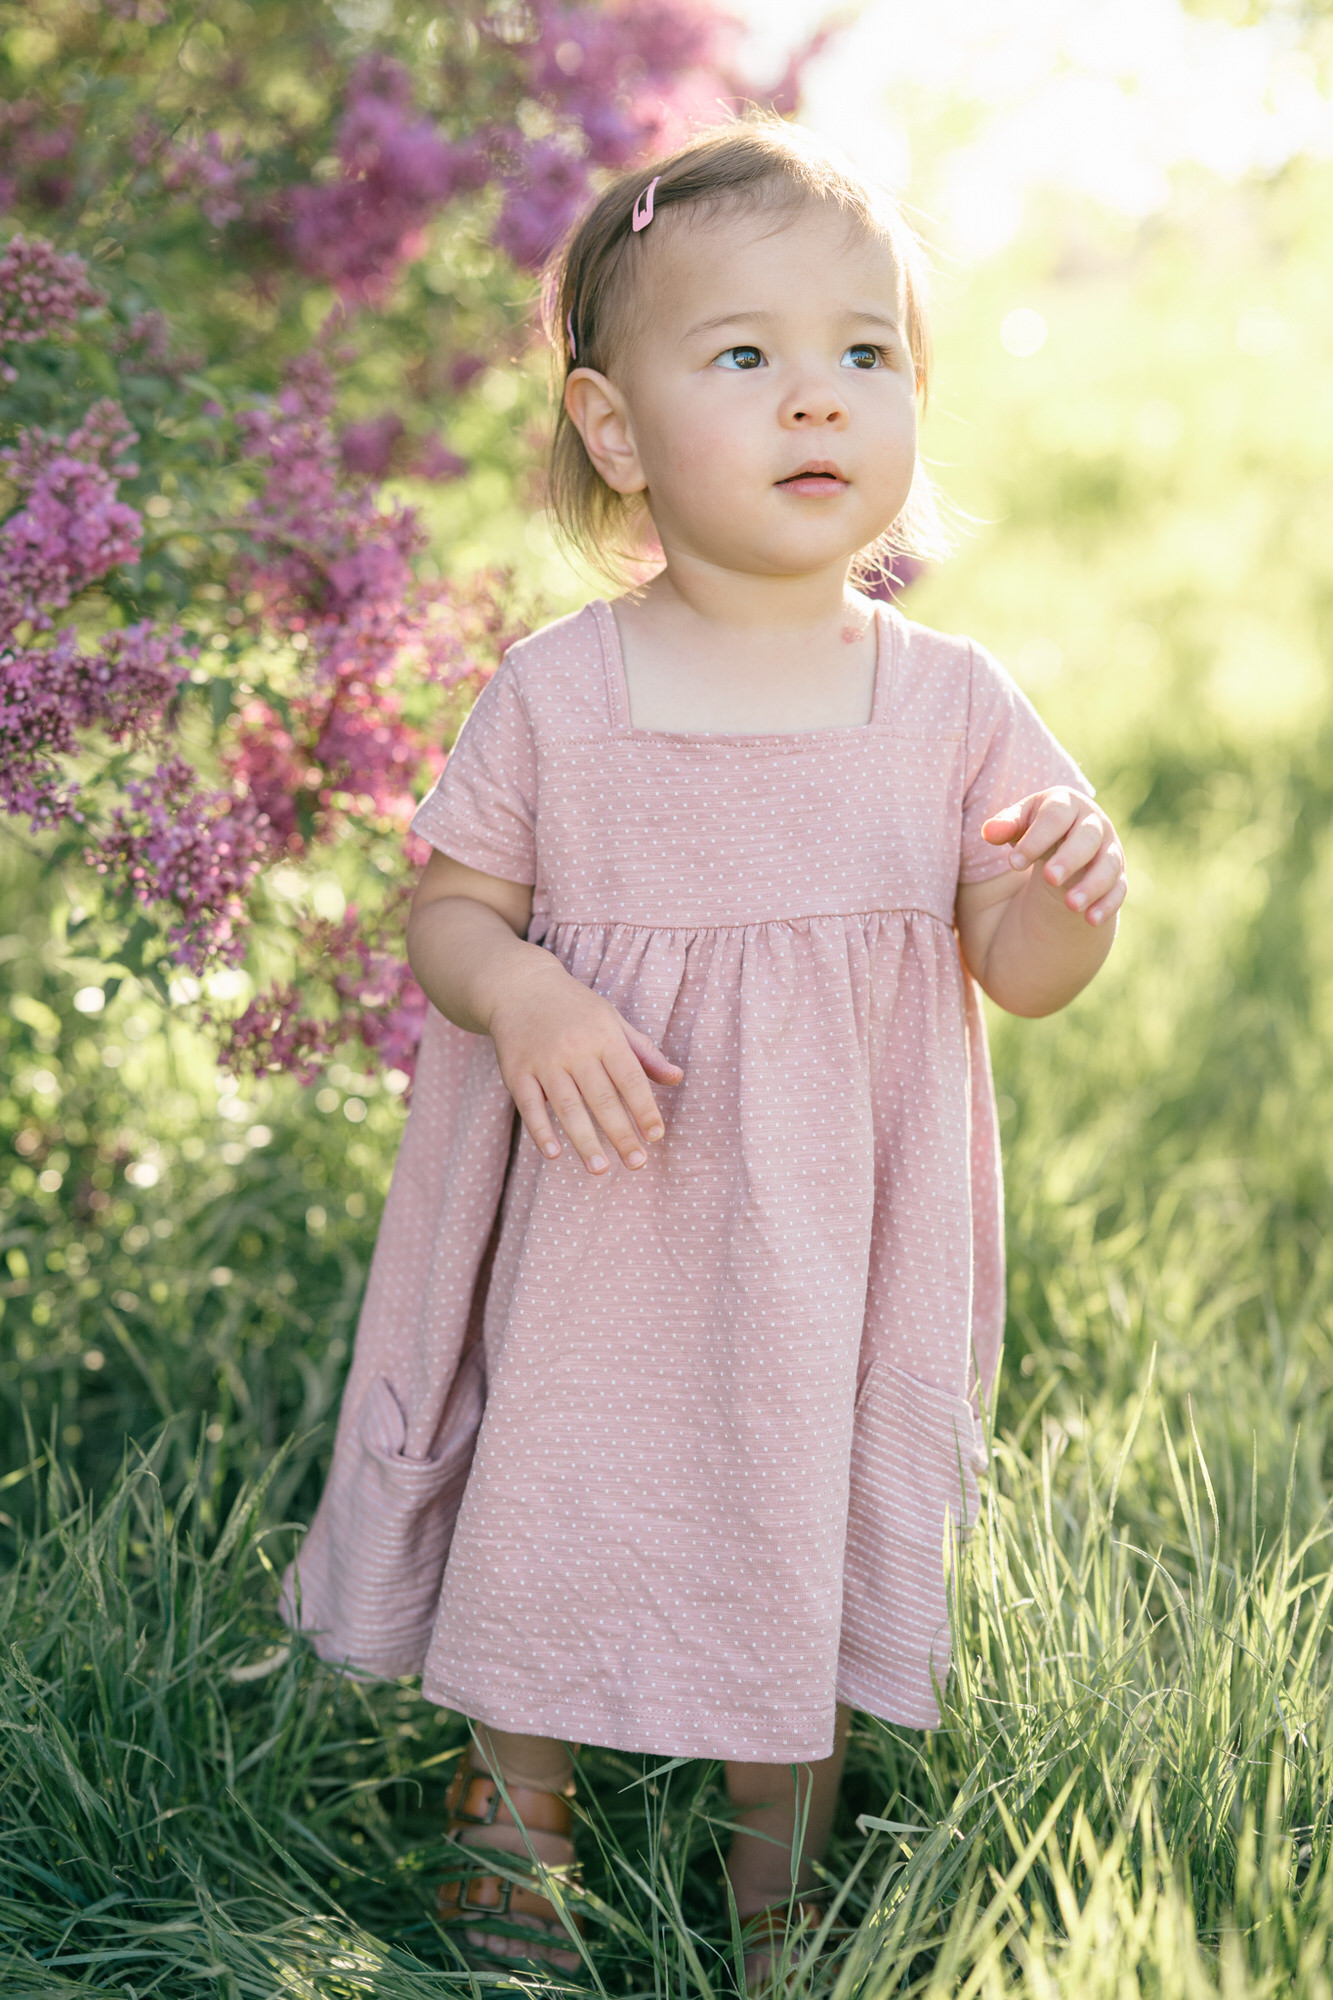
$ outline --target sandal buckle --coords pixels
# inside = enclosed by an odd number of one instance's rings
[[[456,1775],[446,1801],[446,1812],[451,1819],[465,1824],[482,1827],[493,1826],[504,1803],[502,1793],[496,1780],[487,1773],[463,1766]],[[486,1803],[482,1812],[468,1810],[473,1802],[474,1789],[481,1786]]]

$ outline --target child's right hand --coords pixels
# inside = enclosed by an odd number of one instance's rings
[[[586,1168],[596,1176],[610,1171],[597,1126],[628,1169],[640,1169],[647,1163],[645,1144],[661,1141],[665,1127],[648,1081],[676,1085],[684,1074],[649,1038],[626,1022],[613,1005],[574,978],[546,953],[546,966],[528,964],[508,977],[490,1012],[489,1026],[502,1076],[530,1136],[547,1158],[557,1158],[563,1149],[550,1117],[553,1112]]]
[[[451,1021],[468,1031],[492,1036],[502,1077],[529,1133],[546,1158],[557,1158],[563,1150],[549,1114],[554,1113],[586,1168],[596,1175],[610,1171],[596,1125],[629,1169],[646,1165],[645,1144],[662,1140],[665,1129],[648,1081],[672,1085],[684,1075],[646,1036],[626,1022],[611,1004],[574,978],[545,947],[525,941],[532,908],[532,887],[487,874],[437,851],[431,854],[416,888],[407,927],[408,960],[428,999]]]

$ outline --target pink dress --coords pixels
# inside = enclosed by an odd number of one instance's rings
[[[377,1243],[327,1488],[287,1585],[286,1610],[328,1657],[375,1675],[423,1674],[424,1695],[496,1727],[635,1751],[785,1763],[829,1754],[836,1698],[897,1724],[933,1726],[949,1653],[946,1564],[949,1533],[971,1525],[984,1450],[975,1401],[993,1380],[1004,1309],[998,1147],[983,1024],[952,930],[956,885],[1004,872],[1008,858],[979,837],[987,813],[1048,784],[1088,785],[1012,681],[982,649],[879,609],[876,691],[869,725],[757,736],[646,731],[632,727],[613,612],[601,601],[514,646],[483,692],[414,828],[463,864],[535,887],[530,934],[684,1067],[684,1083],[657,1091],[667,1133],[643,1170],[590,1177],[570,1149],[548,1162],[518,1124],[489,1043],[430,1013],[411,1111]]]

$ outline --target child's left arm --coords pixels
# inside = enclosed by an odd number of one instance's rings
[[[1094,976],[1110,950],[1127,887],[1123,852],[1111,820],[1089,797],[1062,785],[1037,792],[989,817],[980,831],[990,846],[1010,846],[1011,874],[958,885],[956,920],[965,965],[997,1005],[1016,1015],[1034,1017],[1052,1013],[1067,1004]]]

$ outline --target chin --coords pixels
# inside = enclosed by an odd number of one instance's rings
[[[753,552],[753,562],[747,565],[757,573],[765,573],[777,576],[797,576],[849,564],[864,543],[849,544],[841,539],[834,546],[822,547],[807,537],[802,540]]]

